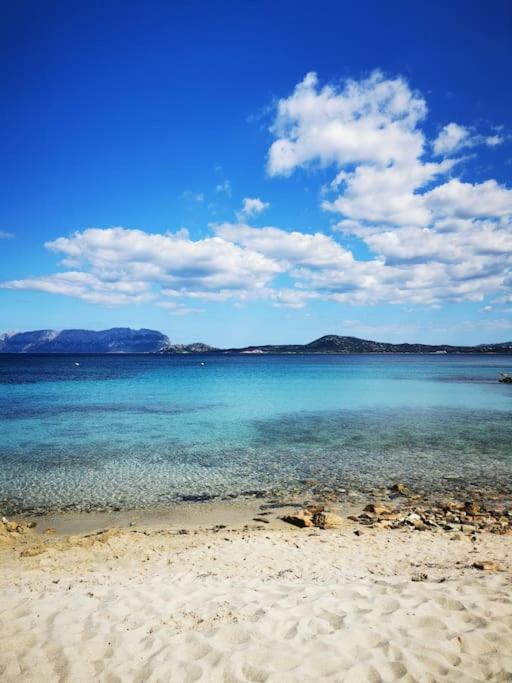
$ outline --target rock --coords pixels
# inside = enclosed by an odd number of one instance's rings
[[[326,512],[319,512],[313,515],[313,525],[320,528],[325,529],[333,529],[340,528],[343,524],[343,519],[338,515],[332,513]]]
[[[299,510],[299,511],[289,515],[283,516],[282,520],[288,523],[301,528],[308,527],[313,527],[313,515],[307,509]]]
[[[391,511],[387,506],[371,503],[365,506],[364,511],[366,512],[370,512],[377,515],[386,514],[391,512]]]
[[[481,508],[480,505],[473,501],[466,501],[464,505],[465,512],[468,514],[473,515],[479,513]]]
[[[391,491],[392,491],[400,495],[407,495],[409,492],[408,486],[402,483],[396,483],[392,486],[391,487]]]
[[[390,520],[379,520],[376,524],[377,527],[379,528],[386,529],[391,527],[392,525],[392,521]]]
[[[325,511],[325,506],[321,505],[306,505],[303,510],[303,512],[305,512],[311,515],[314,515]]]
[[[405,518],[405,521],[414,524],[422,521],[420,515],[414,512],[410,512]]]
[[[498,563],[491,561],[478,561],[473,563],[473,567],[479,570],[486,571],[501,571],[501,567]]]

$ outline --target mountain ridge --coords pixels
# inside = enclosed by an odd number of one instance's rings
[[[96,331],[77,329],[67,329],[59,331],[47,329],[23,332],[3,333],[0,337],[0,353],[140,353],[177,354],[226,353],[253,354],[295,354],[308,353],[331,354],[366,353],[512,353],[512,341],[492,344],[484,344],[469,346],[440,344],[436,345],[416,343],[393,343],[368,340],[352,336],[332,335],[325,335],[306,344],[255,345],[222,349],[199,342],[188,344],[171,343],[168,336],[158,331],[143,328],[136,330],[129,328],[111,328],[107,330]]]
[[[157,351],[170,342],[168,337],[160,332],[143,328],[136,330],[129,328],[111,328],[107,330],[96,331],[81,329],[47,330],[49,329],[23,332],[5,333],[0,336],[0,353],[148,353]]]

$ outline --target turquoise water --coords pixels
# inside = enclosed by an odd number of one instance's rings
[[[359,488],[402,480],[415,486],[435,490],[470,485],[510,488],[512,469],[512,386],[497,384],[498,373],[512,369],[512,357],[494,356],[372,355],[341,356],[139,356],[0,355],[0,503],[4,510],[153,506],[174,501],[286,490],[313,479],[338,489]]]

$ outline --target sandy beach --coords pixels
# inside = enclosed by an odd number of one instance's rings
[[[512,673],[512,535],[421,530],[408,525],[394,529],[348,519],[348,510],[333,508],[344,519],[339,529],[299,528],[280,519],[294,508],[266,507],[260,500],[243,505],[204,505],[158,515],[128,513],[107,519],[119,523],[105,530],[101,516],[64,516],[39,520],[36,528],[2,534],[1,558],[0,675],[3,681],[291,681],[511,681]]]

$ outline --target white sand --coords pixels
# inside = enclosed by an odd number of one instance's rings
[[[243,529],[242,525],[218,531],[202,529],[179,536],[176,528],[126,530],[110,539],[47,537],[45,553],[22,558],[19,554],[43,538],[23,542],[1,552],[0,680],[9,681],[124,681],[265,681],[277,683],[315,681],[459,681],[512,681],[512,537],[482,534],[475,545],[468,540],[453,541],[443,532],[365,530],[359,538],[353,532],[360,527],[349,522],[342,531],[299,530],[274,521],[267,527]],[[503,572],[481,572],[471,566],[478,558],[500,562]],[[413,582],[411,576],[423,572],[429,575],[427,581]]]

